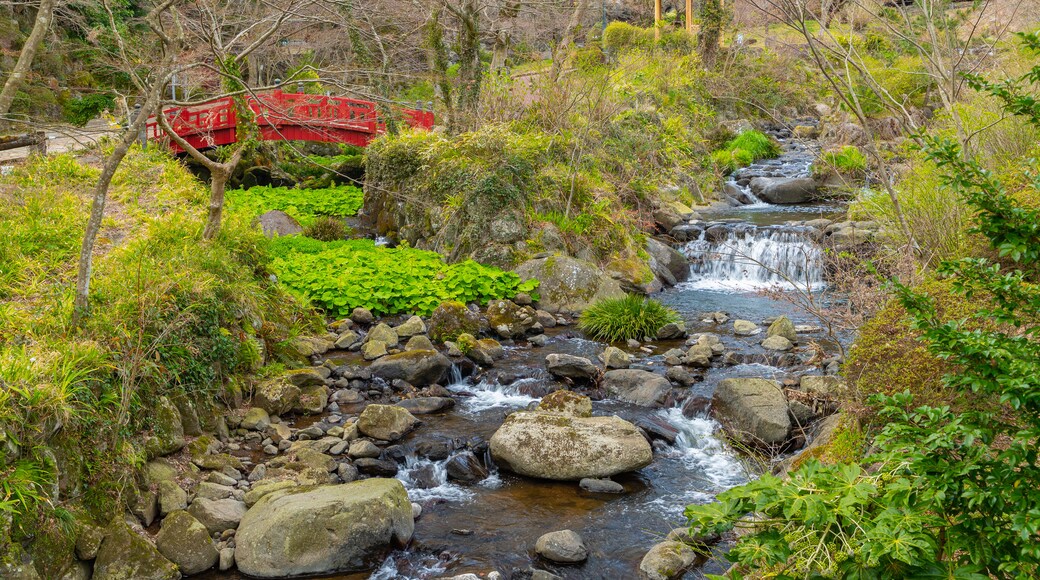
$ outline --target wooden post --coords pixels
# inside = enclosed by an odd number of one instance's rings
[[[662,8],[662,0],[655,0],[655,40],[660,40],[661,36]]]
[[[686,0],[685,7],[685,17],[686,31],[692,34],[693,20],[693,0]]]

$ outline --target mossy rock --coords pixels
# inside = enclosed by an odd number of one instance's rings
[[[480,328],[479,316],[467,308],[464,304],[454,301],[449,301],[441,304],[434,311],[431,317],[429,327],[429,335],[433,340],[441,342],[448,341],[454,341],[462,334],[476,335]]]
[[[136,580],[178,580],[181,576],[176,565],[167,559],[146,539],[132,531],[127,525],[122,516],[118,514],[105,531],[105,536],[97,555],[92,580],[124,580],[132,578]]]
[[[156,538],[156,546],[160,553],[174,563],[183,574],[190,575],[197,574],[213,567],[217,562],[219,555],[206,527],[186,511],[174,511],[162,521],[162,526]]]
[[[573,392],[568,390],[561,389],[544,396],[538,406],[538,410],[548,412],[569,416],[578,417],[592,417],[592,406],[590,398]]]
[[[539,304],[541,308],[550,312],[580,312],[597,301],[614,298],[624,298],[625,294],[618,282],[591,263],[565,256],[552,256],[527,261],[515,268],[516,273],[525,281],[535,279],[540,280],[539,293],[540,297]]]
[[[148,460],[158,457],[168,455],[177,451],[185,446],[184,431],[180,413],[175,404],[168,397],[159,397],[155,404],[151,420],[152,432],[145,438],[145,449]]]

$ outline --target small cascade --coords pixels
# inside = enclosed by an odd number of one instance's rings
[[[494,381],[483,380],[475,384],[469,384],[465,382],[455,382],[447,387],[451,390],[467,396],[461,400],[464,412],[477,413],[496,408],[519,408],[524,407],[540,399],[523,393],[521,388],[527,384],[536,384],[540,380],[531,378],[517,380],[505,386]]]
[[[403,483],[411,500],[417,502],[432,500],[442,500],[459,502],[468,500],[473,497],[473,493],[464,487],[449,481],[447,470],[447,463],[451,458],[437,461],[410,454],[405,459],[404,465],[400,466],[396,478]]]
[[[780,227],[761,227],[748,224],[713,224],[704,229],[698,238],[685,244],[681,250],[691,263],[691,278],[688,287],[700,289],[751,290],[775,287],[820,288],[825,284],[821,248],[808,237],[808,228]]]
[[[747,482],[750,478],[748,470],[735,454],[730,450],[714,434],[719,427],[718,423],[706,417],[686,417],[679,406],[659,411],[660,416],[680,432],[671,448],[672,454],[685,464],[688,469],[702,474],[709,484],[716,489],[724,489]]]

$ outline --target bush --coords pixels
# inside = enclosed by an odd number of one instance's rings
[[[819,160],[813,166],[813,172],[817,175],[823,175],[828,170],[832,170],[843,176],[860,178],[865,176],[867,165],[866,158],[857,146],[847,145],[836,151],[830,151],[824,152]]]
[[[323,216],[317,218],[309,225],[302,232],[304,236],[324,242],[329,242],[346,239],[350,233],[343,219],[329,216]]]
[[[624,298],[603,300],[592,305],[583,312],[579,319],[579,328],[591,338],[612,342],[630,339],[644,340],[648,337],[654,338],[662,327],[669,323],[677,322],[681,320],[678,314],[655,300],[635,295],[628,295]]]
[[[645,29],[620,21],[612,21],[605,29],[603,33],[603,48],[612,52],[635,49],[647,49],[652,47],[654,42],[654,29]]]
[[[67,100],[63,106],[65,119],[74,125],[82,127],[95,118],[102,112],[106,110],[113,111],[115,104],[112,95],[105,93],[97,93]]]

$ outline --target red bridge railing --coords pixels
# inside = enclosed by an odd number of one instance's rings
[[[385,122],[380,117],[376,103],[348,98],[285,92],[278,90],[247,97],[245,102],[252,112],[262,140],[299,140],[344,143],[365,146],[373,139],[386,131]],[[237,141],[237,115],[233,100],[229,97],[192,107],[167,109],[163,111],[174,131],[194,147],[201,149],[229,144]],[[434,126],[434,114],[430,111],[414,109],[401,109],[404,122],[411,127],[430,129]],[[149,120],[146,131],[149,139],[159,141],[168,139],[159,123],[154,118]],[[181,147],[171,141],[169,145],[174,152],[182,152]]]

